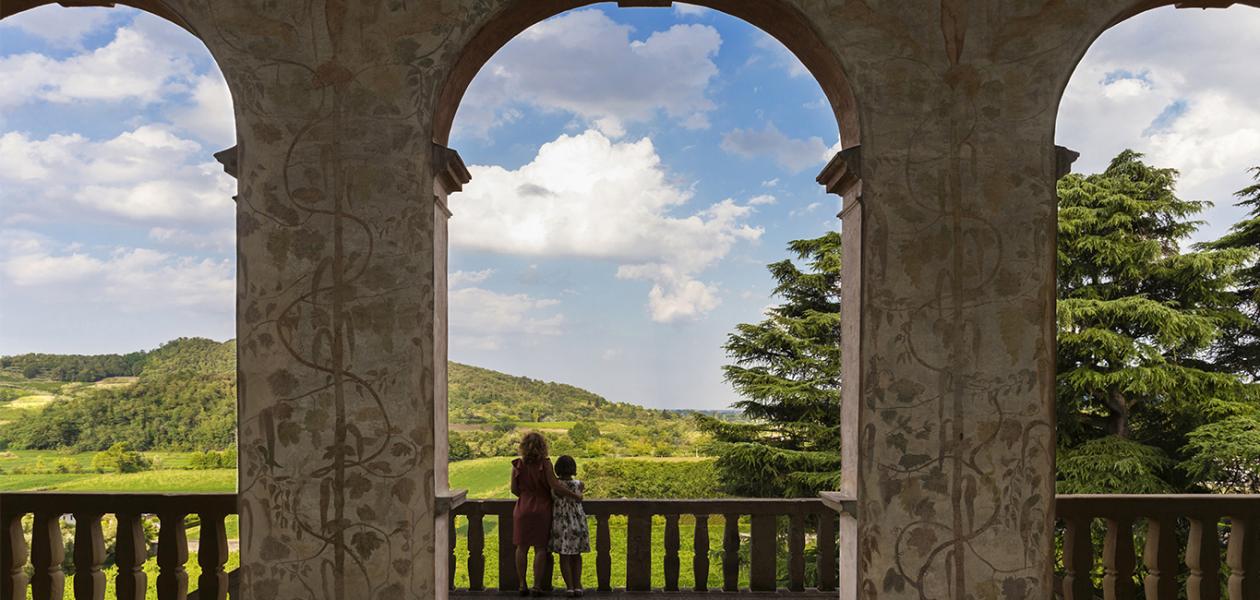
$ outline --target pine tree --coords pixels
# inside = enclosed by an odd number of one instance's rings
[[[708,417],[699,417],[702,428],[713,435],[717,466],[728,493],[755,497],[812,496],[821,490],[837,488],[840,471],[840,234],[832,232],[818,238],[791,242],[788,249],[808,267],[804,271],[788,259],[767,266],[777,284],[774,291],[784,302],[767,310],[763,322],[738,325],[723,347],[733,363],[724,367],[725,378],[743,398],[734,404],[751,423],[727,423]]]
[[[1251,208],[1248,216],[1233,226],[1229,232],[1220,239],[1203,245],[1206,249],[1238,249],[1252,252],[1249,264],[1239,271],[1236,289],[1238,310],[1245,318],[1239,322],[1226,327],[1225,335],[1221,336],[1215,358],[1218,365],[1229,371],[1245,373],[1254,381],[1260,379],[1260,166],[1250,170],[1257,182],[1235,193],[1239,199],[1238,206]]]
[[[1058,355],[1057,399],[1061,463],[1081,466],[1072,472],[1061,469],[1062,487],[1078,491],[1097,484],[1109,492],[1186,488],[1190,477],[1170,466],[1181,457],[1191,431],[1218,418],[1231,404],[1246,401],[1247,388],[1237,375],[1213,369],[1207,352],[1229,325],[1241,322],[1231,290],[1235,273],[1247,258],[1246,250],[1227,248],[1182,252],[1181,243],[1201,225],[1193,219],[1208,203],[1181,199],[1175,195],[1176,170],[1150,167],[1133,151],[1120,153],[1102,174],[1066,176],[1059,184]],[[1105,481],[1128,481],[1132,490],[1116,489]],[[1098,443],[1107,435],[1119,437],[1124,443]],[[1124,459],[1108,460],[1110,450],[1124,453]],[[1120,465],[1129,471],[1126,477],[1116,478]],[[1133,444],[1149,445],[1151,453]]]

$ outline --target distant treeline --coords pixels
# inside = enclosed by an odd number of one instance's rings
[[[134,352],[129,354],[72,355],[32,353],[13,356],[0,357],[0,368],[19,370],[27,378],[51,379],[66,382],[94,382],[110,377],[138,375],[146,356],[146,352]]]
[[[127,387],[77,390],[71,397],[51,404],[40,412],[8,424],[0,432],[0,448],[35,449],[69,448],[78,451],[102,451],[120,442],[135,450],[220,450],[233,445],[236,422],[235,341],[221,342],[199,338],[180,338],[148,353],[136,353],[144,358],[137,363],[138,382]]]

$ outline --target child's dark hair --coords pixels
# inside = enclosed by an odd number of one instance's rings
[[[556,459],[554,464],[555,472],[558,478],[570,478],[576,475],[577,470],[576,463],[573,457],[568,455],[562,455]]]

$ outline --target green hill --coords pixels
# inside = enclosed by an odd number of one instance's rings
[[[670,418],[666,411],[653,410],[627,403],[615,403],[589,391],[567,384],[542,381],[452,362],[449,366],[449,414],[451,423],[544,422],[561,422],[583,420],[618,421],[631,421]]]
[[[125,442],[139,450],[202,450],[227,448],[234,442],[236,397],[236,341],[218,342],[202,338],[178,338],[152,351],[118,355],[75,355],[29,354],[0,358],[0,448],[93,451],[102,450],[117,442]],[[502,426],[509,422],[523,427],[564,422],[566,431],[575,421],[586,420],[642,425],[684,421],[681,415],[610,401],[586,390],[562,383],[546,382],[451,362],[449,382],[450,421],[454,424]]]

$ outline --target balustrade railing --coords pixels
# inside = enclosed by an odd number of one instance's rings
[[[65,594],[64,549],[61,527],[63,515],[73,516],[73,597],[77,600],[103,600],[107,586],[103,569],[106,553],[101,523],[103,515],[112,514],[117,518],[115,596],[119,600],[145,600],[148,587],[147,575],[143,569],[149,550],[142,519],[147,515],[156,515],[159,521],[156,561],[158,569],[155,585],[158,600],[185,600],[188,596],[189,579],[185,567],[188,557],[185,517],[197,514],[201,526],[196,555],[201,572],[196,582],[198,600],[224,600],[228,593],[228,576],[224,569],[228,557],[225,518],[237,512],[235,494],[221,494],[41,493],[0,493],[0,600],[21,600],[29,597],[33,600],[61,600]],[[22,521],[28,514],[33,516],[29,561],[32,574],[27,578],[28,551]]]
[[[837,512],[819,499],[591,500],[583,503],[592,520],[597,590],[680,591],[684,543],[693,549],[691,590],[708,592],[711,572],[721,583],[713,591],[739,592],[743,580],[750,591],[769,592],[779,587],[781,568],[787,592],[834,595],[837,585]],[[1174,600],[1260,600],[1260,495],[1067,495],[1055,499],[1062,535],[1061,594],[1067,600]],[[188,599],[186,516],[197,515],[202,526],[196,554],[201,573],[196,582],[196,598],[222,600],[228,593],[226,517],[237,512],[234,494],[114,494],[4,493],[0,495],[0,600],[60,600],[65,592],[63,516],[73,516],[73,597],[79,600],[104,599],[106,550],[100,519],[108,513],[117,517],[115,591],[120,600],[144,600],[149,583],[143,567],[150,553],[142,525],[145,514],[158,516],[156,595],[161,600]],[[451,581],[457,562],[467,568],[468,593],[517,588],[510,529],[513,500],[468,500],[451,512]],[[487,580],[486,533],[489,518],[497,522],[499,568],[493,582]],[[625,581],[613,581],[613,526],[624,527]],[[815,548],[816,579],[806,580],[807,543]],[[654,581],[652,553],[663,555],[663,578]],[[457,545],[462,561],[456,561],[456,520],[465,525],[465,540]],[[681,520],[695,521],[690,541],[682,539]],[[28,548],[22,520],[29,517],[33,524]],[[664,521],[662,529],[653,528],[653,520]],[[710,539],[719,522],[721,534]]]
[[[1063,527],[1062,566],[1062,593],[1064,600],[1128,600],[1140,597],[1150,600],[1221,600],[1223,579],[1229,600],[1260,600],[1260,495],[1204,495],[1061,495],[1056,498],[1056,515]],[[1101,531],[1101,589],[1096,589],[1096,531]],[[1141,539],[1141,596],[1138,592],[1138,547],[1134,539]],[[1221,557],[1224,553],[1228,576],[1222,578]]]
[[[710,574],[710,520],[722,519],[720,561],[721,591],[740,591],[741,546],[744,542],[740,524],[745,517],[748,524],[747,588],[752,591],[773,591],[779,588],[780,532],[785,535],[786,591],[834,595],[837,584],[837,512],[817,499],[589,500],[582,503],[587,514],[594,522],[591,533],[598,591],[612,591],[614,587],[637,593],[657,589],[680,592],[680,517],[689,516],[695,520],[692,538],[692,591],[709,591]],[[511,540],[513,499],[469,500],[454,509],[451,524],[451,581],[455,582],[456,546],[466,553],[468,592],[483,592],[492,584],[500,590],[517,589],[517,575],[513,561],[514,547]],[[612,581],[612,534],[610,520],[617,515],[625,518],[625,581]],[[496,582],[486,582],[485,533],[487,516],[497,521],[498,566]],[[662,518],[663,581],[653,581],[653,518]],[[818,578],[813,587],[806,589],[806,536],[814,539]],[[457,517],[467,517],[466,544],[456,544]],[[546,590],[552,576],[549,568],[542,587]]]

